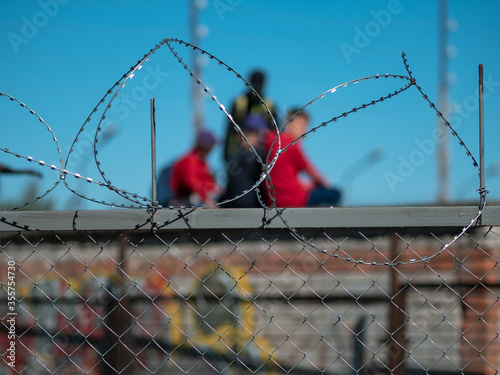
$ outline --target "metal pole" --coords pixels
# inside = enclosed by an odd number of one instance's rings
[[[151,149],[152,171],[152,199],[156,208],[158,205],[157,197],[156,180],[156,142],[155,109],[155,99],[151,97],[150,101],[151,117]]]
[[[479,172],[480,182],[480,189],[479,187],[480,195],[480,207],[482,207],[484,203],[485,195],[484,197],[485,192],[483,191],[485,188],[485,172],[484,149],[484,117],[483,78],[483,64],[479,64],[479,141],[480,163],[480,168]],[[485,224],[484,223],[484,219],[482,214],[480,220],[481,225]]]
[[[394,375],[399,375],[406,374],[407,345],[405,328],[406,322],[405,307],[405,292],[404,288],[399,281],[398,272],[395,266],[391,266],[389,271],[391,287],[391,293],[389,309],[389,330],[390,334],[389,351],[389,365],[390,373]],[[394,233],[391,238],[390,257],[392,261],[396,260],[399,254],[398,247],[398,241],[399,237]]]
[[[195,130],[198,131],[203,128],[202,91],[200,86],[192,76],[191,81],[191,93],[193,113],[194,118],[193,119]],[[199,12],[197,2],[196,0],[189,0],[189,32],[191,45],[200,46],[200,38],[198,33],[199,21]],[[201,80],[202,69],[201,68],[200,61],[197,57],[200,55],[193,49],[190,50],[190,61],[193,71],[197,78]]]
[[[439,82],[438,95],[438,107],[440,111],[444,116],[448,116],[448,83],[447,79],[448,63],[448,57],[446,53],[446,49],[448,42],[448,30],[446,25],[448,14],[448,0],[438,0],[438,78]],[[438,203],[442,204],[448,202],[449,198],[449,138],[448,130],[443,120],[439,118],[437,126],[439,131],[441,142],[438,143]]]

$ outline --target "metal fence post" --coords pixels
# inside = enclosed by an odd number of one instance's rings
[[[405,293],[404,288],[399,281],[398,272],[395,266],[391,266],[390,271],[391,294],[389,312],[389,330],[390,334],[389,351],[389,368],[392,375],[404,375],[407,373],[405,363],[406,357],[406,339],[405,326],[406,322],[405,307]],[[392,261],[396,259],[398,255],[398,236],[393,233],[391,240],[391,247],[390,252]]]
[[[119,237],[119,244],[118,265],[116,271],[116,276],[113,281],[115,285],[110,288],[113,295],[106,305],[107,321],[106,326],[105,343],[109,345],[109,348],[103,348],[108,351],[104,357],[103,370],[104,374],[112,374],[119,373],[123,375],[129,375],[133,373],[135,356],[132,351],[133,349],[133,333],[131,328],[134,324],[130,311],[132,307],[128,295],[125,273],[126,275],[126,248],[127,242],[123,237]]]
[[[479,176],[480,174],[480,185],[479,189],[480,195],[480,207],[484,206],[485,194],[486,194],[485,187],[485,176],[484,153],[484,113],[483,80],[483,65],[479,63],[479,141],[480,163]],[[480,220],[480,224],[483,225],[485,224],[484,215],[481,215]]]
[[[152,222],[152,229],[156,231],[157,225],[157,215],[156,210],[158,207],[157,191],[156,176],[156,135],[155,112],[155,98],[150,98],[151,124],[151,150],[152,172],[152,199],[153,203]]]

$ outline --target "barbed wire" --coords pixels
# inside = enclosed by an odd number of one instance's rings
[[[97,147],[99,139],[99,134],[102,130],[102,124],[107,115],[107,111],[111,108],[113,100],[117,97],[120,91],[126,84],[128,80],[132,79],[136,71],[142,68],[142,64],[150,58],[160,47],[166,43],[166,39],[164,39],[152,49],[130,69],[119,83],[116,90],[106,106],[97,127],[94,139],[94,158],[96,166],[102,178],[108,185],[112,185],[110,180],[106,176],[105,172],[101,169],[101,164],[97,157],[98,154]],[[156,203],[151,199],[128,192],[124,190],[117,192],[117,193],[124,198],[140,206],[142,206],[145,202],[147,208],[155,207]]]
[[[71,192],[84,199],[100,204],[107,205],[112,207],[131,208],[151,207],[153,203],[151,199],[130,193],[124,190],[116,189],[109,180],[105,177],[105,174],[100,167],[101,164],[97,157],[97,146],[99,138],[99,134],[102,129],[102,122],[105,118],[106,112],[111,106],[111,102],[117,95],[120,89],[139,67],[165,43],[165,38],[147,53],[143,57],[115,82],[96,105],[79,130],[69,150],[64,166],[66,168],[81,134],[84,132],[85,128],[90,122],[94,114],[96,114],[103,103],[105,103],[107,97],[114,93],[100,119],[95,133],[93,146],[94,152],[94,159],[98,170],[105,182],[100,185],[118,193],[119,195],[136,204],[136,206],[130,205],[111,203],[86,196],[71,188],[65,181],[65,185]]]
[[[28,111],[33,116],[41,123],[45,126],[46,130],[50,133],[52,139],[56,145],[57,151],[59,155],[61,166],[63,165],[63,157],[61,149],[59,143],[55,134],[48,124],[32,109],[28,106],[19,100],[5,93],[0,92],[0,97],[8,98],[12,102],[17,103],[20,107]],[[61,179],[60,178],[56,180],[53,186],[40,195],[29,201],[14,207],[10,210],[16,210],[20,209],[41,199],[51,192],[60,183]],[[25,157],[6,148],[1,148],[0,146],[0,150],[8,154],[13,155],[19,158],[23,158],[30,162],[34,162],[40,165],[47,165],[44,161],[36,159],[30,156]],[[50,165],[52,170],[58,169],[55,165]]]
[[[165,45],[182,66],[225,115],[235,130],[249,146],[263,170],[258,179],[250,188],[231,198],[210,205],[204,204],[200,208],[208,208],[225,204],[238,199],[252,192],[256,192],[260,203],[265,210],[276,210],[277,214],[295,238],[307,246],[336,258],[361,264],[380,265],[398,265],[406,263],[400,261],[378,262],[366,262],[361,259],[356,260],[348,257],[343,257],[336,253],[315,245],[299,234],[295,228],[289,224],[283,215],[283,209],[276,206],[276,192],[272,181],[271,172],[279,157],[297,142],[320,129],[360,111],[392,98],[407,90],[410,86],[415,86],[430,106],[443,121],[472,161],[473,166],[479,169],[478,164],[465,144],[444,116],[416,82],[410,69],[405,53],[401,54],[408,76],[394,74],[372,75],[349,81],[336,86],[315,97],[303,106],[280,128],[266,103],[259,94],[238,72],[221,60],[203,49],[178,39],[164,38],[139,60],[119,79],[107,91],[83,123],[72,143],[65,161],[55,134],[45,121],[33,110],[20,101],[7,94],[0,92],[0,96],[4,96],[17,103],[27,110],[46,126],[57,146],[61,161],[61,167],[46,163],[33,157],[13,152],[6,148],[0,148],[4,152],[59,172],[59,177],[54,186],[40,196],[13,209],[19,209],[42,198],[52,191],[62,180],[69,191],[84,199],[100,204],[123,208],[146,208],[151,215],[150,219],[153,229],[168,226],[169,222],[157,223],[154,218],[159,205],[151,199],[114,186],[102,168],[98,155],[99,138],[108,112],[121,90],[150,57]],[[191,69],[174,48],[173,44],[191,49],[209,57],[244,84],[263,106],[272,123],[275,134],[269,153],[264,161],[242,131],[241,125],[237,123],[221,102]],[[315,126],[282,148],[280,134],[295,117],[299,113],[320,100],[335,93],[340,89],[357,83],[380,79],[381,78],[408,81],[405,85],[385,95],[354,107]],[[99,181],[68,170],[69,161],[83,132],[93,117],[107,100],[107,103],[102,113],[94,137],[93,144],[94,162],[103,181]],[[133,204],[132,205],[112,203],[87,196],[70,187],[67,182],[66,175],[109,189]],[[443,252],[471,227],[479,219],[486,205],[486,189],[482,186],[479,190],[481,200],[477,215],[455,238],[441,247],[433,256],[410,260],[408,263],[427,261]],[[168,207],[170,209],[177,209],[180,214],[176,220],[181,219],[199,207],[192,206]],[[266,202],[260,189],[265,184],[266,193],[270,201],[270,207]],[[278,149],[272,154],[276,145]],[[142,223],[140,227],[148,223]]]
[[[403,261],[389,260],[385,262],[380,262],[374,261],[368,262],[361,259],[356,259],[346,256],[342,256],[335,252],[331,252],[323,247],[315,245],[297,231],[294,227],[289,225],[283,214],[284,210],[276,207],[276,193],[271,182],[267,190],[271,192],[272,207],[267,209],[276,209],[277,214],[290,231],[292,235],[305,246],[316,250],[331,257],[363,265],[386,266],[394,266],[424,262],[427,262],[436,257],[445,251],[473,226],[480,218],[483,213],[486,206],[486,196],[488,192],[483,186],[478,189],[480,196],[480,202],[477,214],[468,224],[463,227],[459,234],[455,236],[452,240],[443,244],[440,249],[430,256],[424,256],[419,259],[411,259],[408,261]],[[428,97],[417,83],[411,72],[405,53],[403,51],[402,56],[403,62],[409,76],[392,76],[399,78],[409,80],[409,84],[391,94],[381,98],[377,101],[370,102],[370,105],[375,104],[398,94],[412,86],[415,86],[430,106],[443,121],[457,139],[459,143],[465,150],[468,157],[471,158],[473,166],[479,170],[479,166],[469,150],[457,133],[432,101]],[[291,145],[296,143],[300,139],[305,137],[320,127],[327,125],[323,123],[305,133],[293,141],[282,150],[278,149],[277,154],[282,153]],[[364,104],[359,107],[356,107],[340,116],[335,117],[328,122],[336,121],[340,118],[356,112],[360,109],[364,109],[368,105]],[[314,99],[299,110],[291,118],[287,124],[291,122],[295,116],[299,113],[306,107],[330,91],[328,91]],[[337,87],[342,87],[354,82],[358,82],[361,80],[354,80],[335,87],[329,92],[335,92]],[[367,78],[372,78],[377,76],[372,76]],[[267,181],[272,179],[268,177]],[[258,199],[263,202],[262,198]]]
[[[196,75],[183,60],[174,50],[170,43],[176,43],[187,47],[197,51],[215,61],[237,77],[237,79],[241,80],[244,84],[259,101],[263,106],[272,123],[273,129],[276,133],[275,141],[281,146],[280,131],[279,127],[267,104],[260,95],[243,77],[227,64],[208,52],[196,46],[178,39],[173,39],[166,42],[169,48],[173,54],[182,65],[189,73],[191,77],[195,80],[218,106],[230,122],[237,133],[241,135],[243,139],[248,145],[251,152],[255,155],[258,162],[261,166],[262,172],[258,180],[249,188],[234,197],[216,203],[210,206],[204,207],[220,206],[236,200],[253,191],[256,191],[268,175],[270,170],[272,169],[279,155],[277,155],[265,164],[261,157],[242,130],[240,124],[237,124],[231,114],[227,112],[226,108],[200,79]]]
[[[406,80],[410,82],[399,89],[378,98],[362,104],[334,117],[327,121],[323,122],[319,125],[315,126],[292,141],[282,149],[278,146],[276,151],[276,155],[280,155],[290,147],[294,145],[300,140],[315,132],[319,129],[357,112],[361,110],[366,109],[378,103],[382,102],[395,96],[409,88],[412,84],[410,78],[405,76],[388,74],[380,75],[378,74],[349,81],[336,86],[324,92],[313,99],[299,109],[288,119],[282,127],[281,131],[284,131],[288,125],[294,120],[297,115],[305,111],[307,107],[311,106],[319,100],[324,99],[327,95],[336,93],[339,88],[349,87],[349,85],[380,78],[390,78]],[[268,185],[268,192],[271,192],[270,197],[273,207],[276,208],[276,194],[270,173],[268,173],[266,177],[266,182]],[[273,154],[274,146],[274,141],[267,156],[269,158]],[[263,203],[265,202],[260,196],[259,201]]]
[[[438,109],[436,105],[429,99],[428,95],[425,94],[421,87],[417,84],[415,79],[412,74],[405,54],[403,51],[402,56],[404,65],[413,84],[418,90],[421,94],[423,98],[427,101],[432,109],[436,112],[437,116],[441,118],[441,119],[452,134],[458,141],[460,146],[464,148],[467,156],[471,159],[474,167],[479,171],[479,166],[472,154],[467,147],[464,142],[453,128],[449,122],[445,117]]]

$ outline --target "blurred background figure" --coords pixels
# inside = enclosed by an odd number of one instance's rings
[[[39,172],[34,170],[28,169],[14,169],[0,163],[0,175],[3,174],[25,174],[35,176],[39,178],[42,178],[42,173]]]
[[[44,176],[41,172],[31,169],[20,169],[9,167],[1,163],[0,164],[0,199],[4,198],[0,202],[0,209],[4,209],[9,208],[13,206],[22,206],[27,202],[31,201],[38,196],[38,183],[33,181],[28,184],[25,188],[23,195],[15,200],[15,202],[6,199],[2,196],[1,181],[3,175],[27,175],[35,177],[40,179]],[[51,209],[51,203],[45,204],[33,204],[29,207],[34,210]],[[47,200],[44,202],[47,203]]]
[[[305,155],[300,137],[308,130],[309,118],[307,113],[296,108],[288,112],[285,127],[280,134],[281,138],[281,147],[286,149],[278,158],[270,173],[271,181],[265,180],[265,187],[267,203],[272,206],[274,198],[276,207],[304,207],[335,206],[339,205],[341,194],[339,190],[331,186],[329,182],[325,179]],[[265,145],[265,152],[269,157],[269,161],[273,159],[278,149],[278,142],[274,141],[277,133],[270,131],[266,134]],[[303,174],[308,177],[308,182],[302,179]]]
[[[220,201],[222,201],[233,198],[241,194],[251,188],[258,180],[262,171],[262,165],[258,158],[265,162],[265,157],[263,151],[262,137],[263,133],[267,128],[267,124],[264,117],[259,115],[248,114],[243,121],[241,128],[246,140],[239,134],[239,142],[234,153],[227,154],[226,169],[227,179],[225,193],[220,197]],[[235,200],[222,205],[225,208],[254,208],[261,207],[256,192],[250,192]]]
[[[167,188],[171,190],[172,198],[168,204],[172,206],[193,206],[210,205],[214,203],[214,198],[218,191],[216,183],[206,159],[208,155],[216,144],[216,140],[213,134],[207,130],[202,129],[197,133],[194,147],[189,152],[174,163],[171,168],[169,183]]]
[[[31,169],[15,169],[7,166],[1,163],[0,164],[0,177],[5,174],[12,175],[29,175],[34,176],[38,178],[42,178],[43,177],[42,173]],[[1,189],[0,191],[0,198],[1,196]]]
[[[267,112],[266,108],[258,97],[249,89],[245,94],[238,96],[231,106],[231,114],[235,123],[242,127],[244,120],[248,115],[261,116],[268,129],[273,129],[272,119]],[[265,80],[266,80],[265,74],[259,70],[255,70],[250,74],[249,82],[251,85],[264,101],[278,124],[276,109],[272,100],[264,95]],[[240,145],[240,135],[234,127],[232,122],[228,120],[227,125],[226,136],[224,144],[224,159],[227,163],[230,155],[237,152]]]

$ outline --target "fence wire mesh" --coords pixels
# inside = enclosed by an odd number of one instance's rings
[[[383,374],[495,374],[499,365],[498,329],[500,231],[495,227],[474,227],[437,257],[414,264],[374,266],[339,259],[310,248],[286,229],[212,230],[159,230],[5,232],[1,234],[0,258],[2,287],[0,293],[2,374],[81,374],[137,373],[236,374]],[[382,259],[409,259],[433,254],[460,232],[461,228],[397,228],[331,229],[298,229],[300,235],[325,248],[343,252],[355,259],[378,262]],[[15,264],[15,316],[8,305],[12,275],[6,271]],[[15,366],[10,366],[9,353],[12,348],[8,333],[15,333]],[[15,328],[9,323],[14,315]]]

